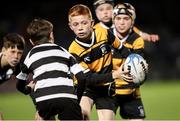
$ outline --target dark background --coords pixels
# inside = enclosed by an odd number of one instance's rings
[[[167,80],[172,79],[176,80],[180,79],[180,43],[179,20],[180,16],[178,2],[172,0],[168,1],[148,0],[120,0],[122,1],[131,3],[135,7],[137,16],[135,25],[141,30],[150,33],[157,33],[160,37],[160,41],[156,43],[152,43],[148,42],[145,43],[146,47],[145,50],[147,54],[148,58],[149,68],[149,76],[148,76],[150,80]],[[68,11],[73,5],[81,3],[89,6],[92,11],[94,19],[97,23],[93,8],[93,0],[57,0],[59,1],[52,0],[46,1],[42,0],[30,1],[26,0],[22,1],[13,1],[7,0],[5,1],[1,1],[0,8],[0,40],[1,40],[4,35],[10,32],[17,32],[25,37],[27,43],[28,43],[26,51],[27,52],[31,46],[28,41],[26,34],[26,29],[27,25],[32,19],[36,17],[40,17],[46,19],[50,21],[54,24],[54,31],[56,43],[63,46],[63,47],[67,48],[71,42],[73,40],[74,36],[72,32],[68,26],[68,16],[67,18]],[[115,3],[119,3],[119,0],[116,0]],[[1,42],[0,45],[2,45],[2,40]]]

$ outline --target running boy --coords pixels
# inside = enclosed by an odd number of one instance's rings
[[[133,29],[133,28],[135,21],[136,15],[134,7],[131,4],[127,3],[118,3],[114,8],[113,13],[113,17],[114,28],[111,28],[111,30],[114,34],[117,37],[124,43],[122,48],[121,50],[113,49],[113,69],[118,69],[118,67],[122,65],[122,64],[129,54],[134,53],[140,54],[140,55],[144,56],[144,42],[143,38],[136,33]],[[115,94],[116,106],[121,108],[120,109],[120,114],[122,118],[131,120],[131,121],[135,120],[142,121],[145,117],[145,113],[143,104],[141,98],[140,91],[140,87],[135,85],[133,85],[133,83],[118,79],[116,79],[115,82],[115,88],[116,86]]]
[[[99,119],[100,120],[110,120],[114,119],[114,105],[113,98],[109,96],[108,95],[108,85],[110,84],[101,80],[109,80],[110,83],[112,79],[113,80],[117,78],[117,77],[113,76],[114,72],[111,75],[108,74],[112,72],[112,55],[110,45],[112,45],[116,48],[121,48],[122,43],[118,40],[115,37],[111,32],[106,29],[102,28],[97,29],[93,30],[94,22],[92,18],[91,12],[87,6],[80,4],[74,6],[69,10],[68,17],[69,21],[69,25],[71,29],[76,35],[77,36],[73,42],[71,44],[69,48],[69,52],[74,55],[79,63],[84,67],[87,72],[92,73],[98,73],[91,79],[95,80],[99,79],[101,83],[97,84],[91,85],[86,86],[84,93],[80,102],[80,103],[83,113],[85,119],[90,119],[90,115],[93,104],[95,103]],[[100,80],[100,79],[97,75],[100,74],[105,78]],[[118,77],[124,78],[131,79],[131,77],[126,77],[123,75],[122,75]],[[110,76],[103,76],[104,75],[108,75]]]

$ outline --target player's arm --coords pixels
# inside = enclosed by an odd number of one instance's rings
[[[124,77],[123,72],[121,73],[122,72],[118,72],[122,70],[118,70],[108,73],[104,73],[102,74],[90,71],[89,67],[88,66],[85,62],[80,59],[80,57],[74,54],[73,54],[76,59],[74,59],[72,58],[75,64],[71,67],[72,73],[75,74],[76,77],[78,81],[85,80],[85,82],[86,80],[85,85],[98,85],[102,83],[106,83],[114,81],[114,79],[121,78],[122,80],[121,76],[123,75]],[[79,64],[77,64],[77,61],[79,61]],[[82,73],[76,73],[78,72],[84,72]],[[78,84],[80,83],[82,82],[78,82]]]
[[[16,84],[16,86],[17,90],[23,93],[24,94],[30,94],[30,93],[34,87],[35,85],[34,81],[31,81],[28,83],[27,84],[28,76],[30,72],[26,65],[24,64],[22,64],[21,69],[21,71],[16,77],[18,80]]]
[[[90,72],[90,71],[85,73],[82,71],[78,72],[75,76],[78,82],[77,89],[77,94],[79,102],[82,96],[86,86],[92,85],[94,86],[102,83],[113,82],[115,78],[116,79],[118,78],[123,79],[128,81],[132,80],[132,77],[128,76],[130,75],[126,76],[127,72],[125,72],[120,69],[115,71],[114,71],[111,73],[102,74],[94,73]],[[77,71],[77,67],[76,65],[76,69]]]
[[[80,100],[86,86],[88,85],[92,85],[94,86],[102,83],[111,82],[115,80],[113,79],[119,78],[123,79],[123,73],[119,72],[119,70],[117,70],[111,73],[101,74],[91,72],[88,68],[82,68],[86,65],[82,60],[81,65],[83,62],[83,66],[82,66],[76,62],[78,61],[76,60],[80,60],[81,59],[76,59],[72,57],[71,60],[71,69],[70,69],[73,74],[74,74],[78,82],[77,89],[77,93],[79,101]],[[132,79],[131,77],[127,77],[127,79]]]
[[[19,78],[16,84],[16,87],[18,91],[22,92],[23,94],[27,94],[26,95],[31,93],[32,89],[32,88],[33,87],[29,86],[33,84],[28,85],[30,84],[27,85],[26,80],[21,80]],[[29,83],[34,83],[32,82],[31,82]]]
[[[151,34],[141,31],[136,27],[133,27],[133,30],[138,34],[146,41],[152,42],[156,42],[160,39],[158,34]]]

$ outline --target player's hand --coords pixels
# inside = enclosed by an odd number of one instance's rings
[[[155,42],[159,40],[159,35],[155,34],[150,34],[150,40],[151,42]]]
[[[158,39],[160,39],[158,34],[150,34],[143,32],[142,31],[141,37],[145,40],[151,42],[156,42],[160,40]]]
[[[130,74],[129,70],[124,70],[124,65],[120,65],[122,66],[117,70],[113,71],[113,79],[119,79],[124,80],[130,82],[132,82],[133,78]]]
[[[31,80],[33,81],[30,81],[28,85],[26,86],[31,87],[32,91],[35,87],[35,83],[36,85],[35,81]]]

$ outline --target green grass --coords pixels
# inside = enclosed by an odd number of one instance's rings
[[[0,94],[0,111],[4,113],[3,114],[4,119],[9,120],[30,120],[34,119],[35,109],[30,97],[22,94],[20,93],[3,93],[5,94]]]
[[[170,82],[170,81],[154,83],[156,82],[154,80],[153,83],[145,83],[145,84],[141,86],[141,90],[142,98],[145,108],[146,114],[146,120],[180,120],[180,80],[178,81],[174,81]],[[4,118],[4,119],[9,120],[34,120],[35,109],[31,100],[31,98],[20,93],[14,92],[16,93],[1,93],[0,96],[0,111],[3,112]],[[93,109],[92,116],[93,120],[97,119],[97,115],[95,109]],[[116,119],[119,120],[121,119],[118,113],[117,114]]]

